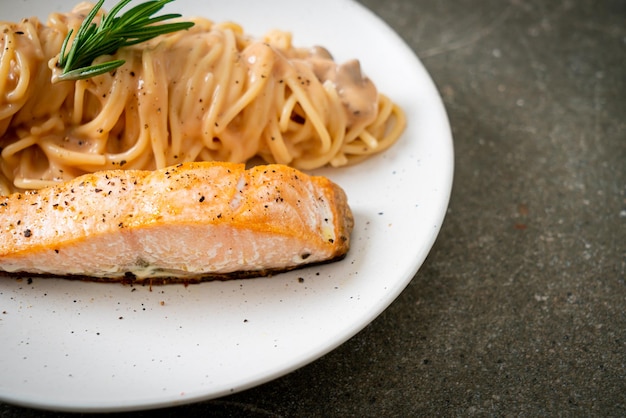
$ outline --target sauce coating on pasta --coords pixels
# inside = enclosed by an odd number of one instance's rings
[[[84,80],[55,82],[56,64],[63,39],[70,29],[77,29],[92,5],[82,2],[72,12],[51,14],[45,25],[33,17],[17,23],[0,22],[0,194],[27,189],[36,189],[68,180],[85,173],[114,168],[155,169],[190,161],[218,161],[245,162],[256,157],[268,163],[282,163],[304,170],[327,166],[340,166],[356,163],[387,148],[397,140],[404,128],[405,120],[402,110],[376,88],[362,72],[357,60],[338,65],[325,49],[318,47],[307,49],[293,47],[290,33],[273,31],[258,39],[247,36],[239,25],[232,23],[216,23],[204,18],[185,19],[196,22],[192,29],[161,36],[148,42],[119,50],[114,57],[126,60],[126,64],[113,72]]]

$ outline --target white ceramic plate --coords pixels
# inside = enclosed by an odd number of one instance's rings
[[[362,67],[380,89],[402,105],[408,115],[408,128],[399,142],[389,151],[353,168],[318,170],[340,184],[347,192],[356,221],[352,247],[346,259],[338,263],[305,269],[269,278],[207,283],[186,287],[177,285],[149,288],[48,279],[22,280],[0,279],[0,400],[25,406],[71,411],[117,411],[162,407],[209,399],[240,391],[284,375],[316,359],[340,345],[377,317],[399,294],[418,271],[438,234],[447,206],[452,181],[453,153],[451,134],[445,111],[432,80],[413,53],[391,29],[363,7],[349,0],[323,0],[207,1],[179,0],[170,8],[188,15],[204,15],[216,21],[233,20],[242,23],[247,32],[260,36],[274,27],[294,31],[294,43],[301,46],[325,45],[339,61],[359,57]],[[24,0],[0,3],[2,20],[15,20],[35,13],[44,19],[50,11],[69,11],[75,0]]]

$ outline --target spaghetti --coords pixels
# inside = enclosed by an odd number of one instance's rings
[[[112,72],[84,80],[55,82],[56,64],[63,39],[70,29],[77,29],[92,5],[81,3],[71,13],[51,13],[45,26],[34,17],[18,23],[0,22],[0,194],[27,189],[36,189],[68,180],[85,173],[116,168],[152,170],[187,161],[213,161],[245,162],[255,158],[308,170],[328,165],[336,167],[356,163],[391,146],[399,137],[405,126],[405,117],[400,107],[378,91],[371,81],[361,73],[358,60],[338,65],[324,48],[305,49],[293,47],[290,33],[273,31],[258,40],[245,35],[241,27],[233,23],[217,23],[201,18],[191,19],[195,24],[191,29],[164,35],[142,44],[120,49],[113,57],[127,61],[125,65]]]

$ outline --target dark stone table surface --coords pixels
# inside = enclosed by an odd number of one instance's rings
[[[405,0],[361,1],[392,26],[419,56],[439,89],[449,115],[455,143],[455,179],[449,208],[442,230],[426,262],[399,298],[376,320],[342,346],[309,365],[270,383],[221,399],[168,409],[132,413],[136,417],[222,416],[275,417],[542,416],[626,416],[626,2],[622,0],[469,0],[447,1]],[[0,417],[66,416],[57,412],[42,412],[0,403]]]

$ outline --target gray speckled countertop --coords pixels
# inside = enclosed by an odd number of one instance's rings
[[[446,105],[455,139],[455,180],[449,210],[441,233],[425,264],[399,298],[371,325],[336,350],[309,365],[275,381],[226,398],[176,408],[134,413],[136,417],[203,416],[538,416],[626,416],[626,1],[562,0],[468,0],[448,2],[417,0],[362,1],[392,26],[416,52],[432,76]],[[0,404],[0,417],[64,416]]]

